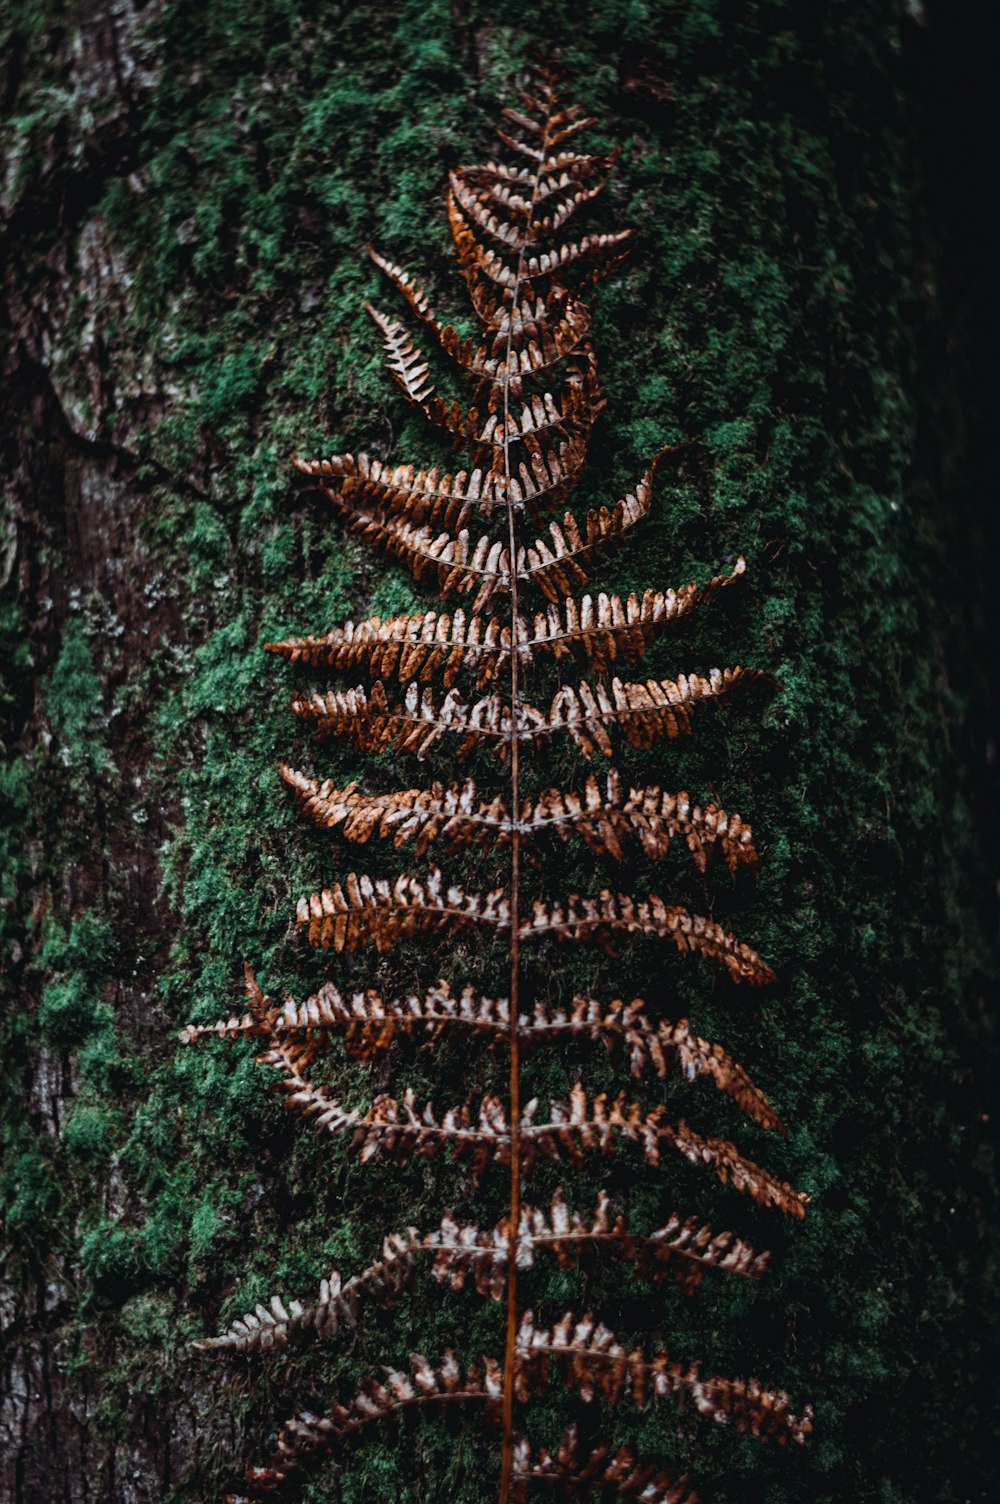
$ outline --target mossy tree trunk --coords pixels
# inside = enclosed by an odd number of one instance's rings
[[[186,1344],[273,1289],[300,1294],[332,1265],[354,1269],[396,1225],[428,1225],[443,1195],[420,1169],[368,1177],[285,1123],[251,1054],[180,1052],[177,1027],[234,1008],[243,956],[278,994],[317,977],[286,932],[291,899],[348,863],[289,810],[274,769],[292,740],[283,667],[262,658],[260,642],[422,600],[405,577],[345,538],[290,476],[291,451],[354,450],[440,462],[383,377],[361,304],[376,286],[369,239],[424,277],[445,307],[461,307],[441,211],[447,166],[482,157],[492,112],[534,43],[561,48],[568,83],[622,149],[604,225],[635,225],[637,251],[599,303],[596,339],[610,401],[591,457],[591,499],[616,497],[663,441],[701,436],[614,579],[625,588],[679,584],[742,551],[750,564],[747,590],[681,647],[703,667],[738,660],[771,670],[781,686],[773,701],[714,724],[703,744],[655,772],[751,816],[765,853],[759,884],[739,898],[742,926],[786,979],[776,997],[739,1006],[696,982],[678,984],[684,1008],[760,1074],[793,1132],[771,1163],[815,1196],[808,1223],[783,1236],[772,1277],[756,1293],[716,1291],[647,1318],[682,1355],[766,1375],[819,1408],[815,1442],[792,1457],[704,1434],[655,1413],[635,1434],[699,1472],[709,1499],[961,1502],[990,1494],[984,1437],[993,1182],[985,1088],[991,1043],[988,884],[977,822],[986,744],[969,633],[978,575],[964,412],[963,306],[925,204],[913,66],[934,42],[916,7],[880,0],[808,7],[785,0],[605,0],[586,6],[411,4],[82,2],[9,4],[4,22],[3,256],[5,531],[0,540],[4,736],[2,1193],[6,1243],[0,1407],[0,1501],[176,1501],[219,1496],[287,1412],[336,1390],[356,1354],[225,1384]],[[479,1444],[431,1429],[366,1452],[335,1498],[484,1499]],[[461,1331],[483,1352],[497,1316],[417,1294],[369,1334],[370,1357],[440,1348]],[[634,1293],[616,1296],[641,1327]]]

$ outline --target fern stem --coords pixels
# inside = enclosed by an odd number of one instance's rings
[[[521,1220],[520,1085],[520,1037],[519,1020],[520,922],[519,891],[521,834],[520,821],[518,710],[520,654],[511,651],[511,861],[510,1036],[510,1129],[511,1143],[509,1211],[511,1240],[506,1292],[507,1320],[503,1382],[502,1418],[503,1432],[499,1504],[509,1504],[514,1460],[514,1386],[518,1323],[516,1244]],[[510,391],[513,336],[527,243],[531,235],[541,170],[548,146],[553,100],[550,90],[547,99],[548,114],[541,142],[541,157],[534,171],[530,203],[520,241],[517,266],[510,298],[503,382],[503,459],[511,573],[510,612],[512,649],[518,640],[519,608],[516,519],[511,490],[510,441]]]

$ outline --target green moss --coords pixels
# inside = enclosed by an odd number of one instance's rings
[[[66,624],[60,653],[47,684],[47,707],[49,718],[59,740],[59,754],[65,766],[78,769],[82,772],[95,773],[108,770],[108,759],[103,744],[104,723],[102,709],[103,687],[95,666],[82,623],[78,617],[71,617]]]
[[[139,1244],[135,1230],[102,1219],[85,1231],[79,1245],[80,1268],[90,1283],[92,1296],[98,1300],[120,1306],[142,1280]]]
[[[112,942],[112,929],[106,920],[88,914],[73,922],[67,931],[52,926],[40,952],[40,964],[54,975],[44,989],[37,1015],[37,1022],[42,1038],[58,1049],[76,1046],[93,1035],[113,1029],[114,1012],[102,994],[110,973]]]
[[[20,1246],[36,1254],[45,1252],[55,1228],[58,1203],[58,1184],[40,1144],[33,1142],[28,1134],[22,1135],[20,1147],[5,1134],[3,1165],[0,1171],[0,1198],[7,1234]]]
[[[125,1465],[135,1391],[199,1406],[200,1455],[171,1500],[218,1497],[294,1405],[317,1408],[384,1361],[456,1345],[472,1359],[502,1342],[502,1309],[429,1283],[364,1322],[360,1339],[298,1356],[277,1378],[258,1364],[237,1393],[184,1346],[272,1293],[303,1297],[332,1266],[354,1274],[394,1228],[431,1225],[447,1203],[489,1222],[503,1210],[504,1186],[489,1178],[474,1209],[467,1177],[446,1162],[367,1166],[283,1113],[251,1043],[179,1047],[176,1029],[238,1011],[241,962],[249,958],[276,998],[323,981],[401,989],[480,969],[494,991],[500,958],[468,943],[324,966],[288,934],[295,898],[358,864],[389,876],[410,859],[373,842],[356,857],[295,817],[274,770],[282,756],[345,782],[366,770],[360,757],[298,737],[285,707],[299,675],[260,645],[374,611],[391,615],[434,599],[338,526],[292,473],[290,454],[364,449],[397,462],[452,463],[392,394],[362,304],[389,299],[363,249],[371,239],[421,276],[442,309],[467,319],[441,206],[448,165],[482,158],[497,104],[534,41],[560,43],[575,93],[606,121],[594,139],[623,150],[596,228],[637,227],[635,254],[599,299],[595,335],[608,395],[580,502],[614,500],[663,443],[701,437],[661,478],[653,518],[605,577],[620,590],[683,583],[744,552],[749,578],[647,661],[661,675],[740,659],[775,674],[777,691],[704,718],[692,743],[629,758],[628,774],[715,799],[751,819],[764,856],[758,882],[700,881],[682,860],[606,870],[571,846],[545,852],[548,889],[668,882],[681,898],[732,923],[780,968],[781,988],[749,999],[641,944],[617,960],[547,951],[526,968],[526,986],[609,997],[641,990],[746,1061],[790,1125],[781,1143],[747,1129],[716,1094],[673,1077],[642,1091],[707,1131],[723,1131],[816,1198],[805,1224],[781,1231],[680,1161],[652,1173],[625,1152],[602,1163],[603,1178],[644,1226],[694,1210],[776,1248],[761,1287],[709,1279],[695,1300],[636,1290],[613,1266],[589,1273],[584,1298],[618,1324],[716,1372],[755,1372],[819,1406],[814,1444],[789,1456],[656,1406],[591,1423],[696,1471],[717,1503],[973,1498],[987,1468],[972,1408],[995,1285],[983,1230],[995,1186],[979,1065],[992,1043],[979,1006],[994,974],[977,894],[987,891],[976,827],[955,771],[981,756],[970,740],[981,692],[961,637],[968,516],[950,415],[925,397],[945,312],[913,271],[937,257],[919,215],[896,12],[874,0],[851,10],[723,0],[456,8],[440,1],[359,8],[171,0],[149,26],[159,80],[137,108],[127,168],[93,191],[129,274],[118,338],[152,360],[166,408],[135,441],[142,463],[129,494],[139,567],[157,571],[174,614],[137,645],[116,646],[87,613],[68,610],[29,651],[29,615],[4,605],[1,707],[12,725],[0,790],[5,810],[2,933],[11,961],[3,1044],[15,1071],[3,1087],[3,1205],[28,1273],[55,1248],[77,1278],[99,1404],[94,1424]],[[475,1423],[430,1424],[359,1450],[339,1488],[345,1500],[452,1498],[478,1504],[493,1454]],[[352,1104],[407,1083],[439,1105],[502,1084],[503,1061],[445,1044],[362,1067],[334,1053],[328,1080]],[[14,182],[40,185],[47,100],[73,143],[74,121],[50,88],[43,24],[29,6],[15,26],[29,82],[16,92]],[[621,1067],[583,1048],[530,1058],[525,1085],[545,1103],[581,1074],[597,1090],[621,1086]],[[54,1136],[19,1088],[42,1046],[80,1089]],[[130,779],[162,821],[156,875],[138,887]],[[547,1320],[578,1297],[578,1275],[539,1264],[525,1284]],[[397,753],[366,765],[381,788],[456,773],[444,751],[419,769]],[[26,226],[22,252],[42,286],[57,215]],[[549,1445],[571,1410],[555,1385],[528,1423]],[[578,1205],[591,1205],[597,1175],[591,1162],[564,1180]],[[556,749],[538,777],[577,784],[576,759]],[[52,744],[28,737],[37,672]],[[68,567],[53,523],[38,548],[55,574]],[[479,857],[448,868],[478,883],[501,868]],[[645,60],[669,94],[645,94],[632,71]],[[531,1180],[539,1198],[558,1182],[546,1165]]]

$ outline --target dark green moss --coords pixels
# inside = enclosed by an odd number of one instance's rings
[[[354,1273],[394,1228],[430,1225],[448,1204],[488,1220],[503,1210],[503,1184],[489,1179],[475,1209],[466,1175],[444,1163],[367,1167],[283,1115],[250,1045],[177,1046],[176,1029],[238,1009],[241,961],[249,959],[273,994],[305,990],[327,973],[287,933],[294,898],[346,871],[351,857],[295,818],[274,771],[282,756],[346,780],[363,772],[356,755],[298,738],[285,708],[296,675],[260,645],[373,610],[389,615],[431,598],[337,527],[291,475],[290,454],[364,449],[400,461],[448,463],[382,375],[363,299],[387,297],[363,251],[371,239],[422,276],[443,308],[464,313],[441,206],[448,165],[485,156],[496,107],[533,44],[560,45],[574,93],[603,120],[595,139],[622,154],[596,227],[636,226],[636,253],[600,298],[595,335],[608,396],[581,501],[617,497],[661,444],[701,436],[662,480],[653,519],[606,575],[618,589],[678,584],[744,552],[749,580],[649,659],[652,674],[742,660],[768,669],[778,688],[704,719],[691,745],[629,759],[628,772],[716,799],[752,821],[764,856],[759,882],[700,881],[677,855],[666,872],[680,898],[738,927],[781,971],[778,990],[750,998],[641,944],[617,961],[547,952],[527,968],[527,986],[612,996],[641,990],[746,1061],[789,1124],[784,1143],[746,1129],[710,1089],[665,1082],[670,1111],[730,1137],[815,1197],[804,1225],[778,1230],[680,1162],[654,1175],[620,1152],[601,1175],[646,1226],[677,1204],[775,1247],[773,1271],[759,1287],[709,1280],[695,1300],[638,1290],[612,1268],[587,1275],[586,1300],[624,1330],[716,1372],[757,1373],[818,1405],[817,1436],[804,1452],[778,1453],[664,1408],[603,1418],[604,1429],[695,1470],[712,1500],[957,1502],[981,1496],[990,1465],[971,1393],[983,1385],[995,1273],[987,1242],[995,1182],[984,1118],[993,960],[983,917],[988,880],[969,798],[984,752],[969,730],[982,692],[963,636],[968,504],[955,418],[960,372],[942,395],[927,388],[948,303],[912,160],[912,107],[895,4],[800,8],[778,0],[473,6],[404,3],[372,7],[172,0],[148,28],[159,77],[136,114],[127,169],[111,174],[95,205],[130,276],[109,343],[151,361],[169,401],[133,443],[134,562],[158,577],[177,615],[122,650],[100,617],[60,604],[51,641],[19,610],[4,621],[11,762],[0,786],[11,815],[4,857],[4,944],[17,946],[5,1043],[23,1079],[43,1047],[74,1077],[73,1106],[51,1135],[16,1088],[3,1088],[4,1207],[26,1280],[54,1246],[73,1271],[72,1315],[98,1353],[96,1433],[125,1456],[131,1394],[147,1385],[174,1416],[196,1392],[203,1444],[165,1499],[216,1498],[294,1406],[318,1408],[380,1362],[456,1345],[467,1359],[499,1347],[503,1311],[425,1282],[341,1349],[249,1366],[244,1385],[227,1387],[183,1346],[272,1293],[303,1296],[333,1266]],[[471,1420],[381,1439],[307,1498],[482,1501],[491,1446]],[[498,1083],[503,1064],[449,1045],[360,1070],[334,1051],[328,1079],[352,1103],[405,1082],[440,1104]],[[30,5],[13,26],[26,63],[11,122],[21,184],[35,181],[50,123],[42,12]],[[330,974],[390,989],[480,969],[495,990],[503,956],[461,942],[442,955],[419,946]],[[595,1090],[619,1088],[621,1069],[584,1049],[528,1064],[529,1093],[560,1097],[580,1072]],[[546,852],[547,889],[659,881],[640,860],[608,873],[570,847]],[[27,290],[43,297],[55,224],[41,216],[23,232]],[[578,1300],[578,1277],[540,1265],[529,1289],[546,1319]],[[573,1408],[555,1387],[529,1424],[548,1443]],[[566,785],[579,777],[574,756],[556,749],[537,776]],[[381,787],[412,779],[410,762],[390,756],[371,765]],[[134,899],[134,851],[157,856],[151,890]],[[560,1178],[581,1206],[594,1198],[596,1167]],[[55,524],[38,541],[56,570],[73,565]],[[48,744],[28,734],[36,671]],[[503,868],[477,858],[454,869],[478,885]],[[365,847],[364,863],[385,876],[400,857]],[[561,1176],[542,1166],[532,1194],[549,1194]]]

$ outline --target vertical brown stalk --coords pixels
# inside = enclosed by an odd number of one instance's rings
[[[502,1416],[503,1432],[499,1504],[509,1504],[514,1442],[513,1417],[517,1327],[517,1269],[516,1254],[521,1212],[519,983],[520,945],[520,811],[518,715],[519,691],[517,535],[510,481],[510,365],[513,346],[513,329],[523,273],[526,244],[530,235],[538,191],[539,169],[534,171],[530,205],[520,246],[510,306],[504,361],[503,404],[503,461],[511,573],[510,608],[511,630],[511,818],[512,822],[510,899],[511,927],[509,1000],[510,1056],[509,1091],[510,1146],[509,1245],[506,1298],[506,1330]],[[548,119],[542,141],[543,159],[548,146],[549,125]]]

